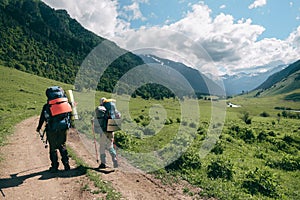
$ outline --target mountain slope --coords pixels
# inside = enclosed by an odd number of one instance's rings
[[[139,55],[143,60],[146,64],[153,63],[159,64],[162,66],[166,66],[176,70],[177,71],[187,80],[195,92],[195,93],[199,95],[204,94],[219,95],[223,95],[224,93],[222,89],[219,85],[197,70],[187,66],[181,63],[172,61],[167,59],[160,58],[156,56],[152,55]],[[168,77],[171,78],[173,77]]]
[[[299,60],[294,63],[290,65],[284,69],[272,75],[264,82],[259,86],[255,89],[267,89],[273,86],[277,83],[284,80],[285,78],[286,80],[289,76],[298,71],[300,71],[300,60]],[[298,85],[298,87],[295,85],[296,88],[300,87],[300,85]],[[293,84],[295,83],[290,83]]]
[[[263,90],[255,90],[257,91],[255,96],[266,96],[283,95],[283,99],[287,100],[296,101],[300,101],[300,69],[292,74],[280,81],[275,84],[267,89]]]
[[[279,95],[281,96],[281,99],[291,101],[297,102],[300,101],[300,60],[296,62],[288,66],[288,67],[281,71],[276,73],[271,76],[262,84],[255,90],[254,89],[252,94],[256,97],[270,96]]]

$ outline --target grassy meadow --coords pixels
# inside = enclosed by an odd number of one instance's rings
[[[184,179],[196,186],[203,188],[202,195],[222,199],[300,199],[299,187],[300,183],[300,120],[292,110],[300,110],[300,102],[284,101],[285,94],[268,97],[251,98],[256,94],[249,93],[248,95],[235,97],[224,101],[233,103],[241,107],[227,107],[224,125],[220,123],[211,124],[212,110],[211,112],[212,102],[204,99],[197,101],[198,107],[184,107],[188,111],[182,111],[181,101],[177,99],[149,100],[138,98],[130,98],[129,105],[122,105],[123,101],[117,102],[118,109],[122,112],[123,125],[121,131],[116,132],[116,142],[119,148],[119,153],[126,157],[134,165],[144,169],[157,169],[153,173],[167,184],[171,184],[175,177]],[[12,133],[15,124],[33,115],[39,115],[42,105],[46,102],[45,89],[51,85],[59,85],[66,89],[71,89],[72,85],[67,85],[1,66],[0,111],[0,144],[4,145],[8,134]],[[80,118],[76,123],[76,127],[81,132],[92,138],[91,124],[90,120],[93,115],[93,110],[102,96],[111,97],[106,93],[98,93],[94,94],[90,92],[80,93],[75,92],[75,99],[78,103],[78,110]],[[200,152],[209,134],[211,125],[213,130],[221,129],[222,133],[210,153],[203,157]],[[179,158],[165,167],[160,169],[164,163],[156,163],[157,158],[164,160],[172,156],[174,152],[180,154]],[[199,109],[200,116],[199,121],[193,121],[193,117],[182,118],[182,112],[198,112],[194,109]],[[185,192],[193,196],[193,192],[186,188]],[[291,109],[287,110],[277,109],[286,107]]]
[[[71,88],[72,87],[47,79],[43,78],[33,75],[2,66],[0,66],[0,76],[1,74],[0,83],[1,87],[0,88],[0,144],[2,145],[5,143],[7,135],[12,134],[14,125],[23,120],[31,116],[40,114],[43,104],[46,103],[45,89],[50,85],[58,84],[63,86]]]

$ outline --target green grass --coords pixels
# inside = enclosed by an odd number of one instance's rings
[[[287,154],[299,159],[300,142],[288,144],[284,141],[285,136],[290,136],[295,139],[299,138],[300,128],[299,119],[286,119],[277,115],[283,111],[274,108],[279,107],[287,107],[299,110],[300,106],[298,102],[284,100],[285,94],[255,98],[252,93],[247,96],[240,96],[227,100],[242,107],[237,108],[227,108],[225,122],[219,142],[221,153],[217,154],[212,152],[202,159],[198,157],[204,139],[207,135],[208,128],[211,122],[211,110],[212,102],[205,100],[199,100],[200,119],[198,123],[197,133],[191,133],[192,118],[182,123],[181,118],[181,106],[179,100],[167,99],[160,101],[151,99],[131,98],[129,102],[129,115],[123,115],[124,123],[133,123],[135,128],[120,131],[116,133],[116,141],[120,148],[119,153],[126,157],[134,165],[144,170],[157,169],[156,175],[164,180],[169,178],[168,174],[172,174],[176,177],[181,177],[193,184],[204,189],[201,195],[223,199],[299,199],[298,187],[300,180],[293,177],[299,177],[299,170],[288,171],[275,167],[270,167],[267,163],[281,162]],[[161,165],[157,164],[155,155],[150,153],[166,148],[158,154],[163,158],[169,158],[181,145],[191,147],[165,172],[160,169]],[[224,164],[231,163],[232,179],[208,177],[208,167],[219,160]],[[246,181],[252,181],[256,184],[265,184],[258,180],[268,173],[272,175],[266,187],[271,186],[269,190],[258,192],[252,194],[245,186]],[[165,109],[165,120],[169,122],[158,132],[154,132],[148,136],[146,128],[157,129],[157,127],[151,126],[151,122],[162,119],[164,115],[150,115],[151,111],[161,107]],[[79,128],[90,133],[89,125],[92,112],[86,112],[82,109],[83,123]],[[185,132],[178,136],[176,143],[172,142],[178,130],[180,123],[184,124]],[[248,112],[252,123],[248,125],[243,122],[241,118],[244,112]],[[268,136],[265,140],[259,141],[258,136],[263,132],[274,136]],[[191,144],[185,136],[194,134],[195,138]],[[253,135],[253,139],[247,140],[247,132]],[[200,169],[192,166],[195,162],[201,165]],[[261,113],[267,113],[270,117],[261,117]],[[238,127],[239,131],[233,132],[231,127]],[[248,177],[250,172],[255,174],[252,179]],[[140,153],[149,153],[142,157]],[[101,95],[96,96],[96,103]],[[92,97],[82,95],[87,99]],[[195,112],[192,107],[189,112]],[[116,105],[122,105],[121,101]],[[88,101],[83,100],[83,104]]]
[[[115,190],[112,186],[110,182],[106,182],[102,180],[100,174],[96,172],[87,165],[82,159],[78,157],[70,147],[68,147],[68,150],[69,154],[76,163],[79,169],[81,168],[88,177],[94,184],[94,185],[97,189],[92,191],[90,186],[87,184],[81,189],[83,190],[87,190],[91,192],[92,193],[96,194],[100,193],[105,194],[107,200],[116,200],[121,199],[121,194]]]
[[[156,157],[152,155],[140,157],[134,153],[146,153],[165,148],[158,155],[166,159],[180,147],[185,146],[190,148],[172,165],[168,166],[167,170],[161,169],[156,172],[157,177],[164,179],[171,174],[185,179],[194,185],[203,188],[202,195],[224,199],[300,199],[299,189],[300,179],[299,167],[295,170],[286,170],[284,165],[299,166],[300,148],[300,130],[299,119],[292,119],[284,118],[281,114],[283,110],[278,110],[274,107],[283,107],[300,110],[300,102],[283,100],[288,95],[294,94],[290,92],[273,96],[263,96],[253,99],[254,94],[249,93],[248,96],[240,96],[226,100],[242,106],[238,108],[227,108],[225,123],[216,149],[203,158],[199,156],[203,141],[207,136],[212,114],[211,110],[212,102],[204,100],[199,100],[200,121],[195,123],[194,118],[181,120],[181,106],[179,100],[167,99],[162,101],[152,100],[144,100],[140,98],[131,98],[129,102],[129,113],[124,114],[122,102],[117,102],[118,107],[122,113],[125,127],[132,122],[136,129],[126,129],[116,132],[116,141],[121,149],[118,153],[123,153],[133,164],[143,169],[156,168],[161,167],[155,163]],[[41,107],[46,100],[44,92],[49,85],[60,84],[66,89],[73,87],[7,68],[1,67],[1,95],[0,108],[1,118],[0,142],[4,143],[6,135],[12,132],[12,127],[18,122],[30,116],[39,114]],[[81,132],[92,138],[90,118],[92,118],[94,109],[98,104],[98,99],[103,96],[110,97],[108,93],[96,93],[87,92],[83,93],[75,93],[75,97],[78,102],[78,109],[80,117],[76,125]],[[211,166],[218,167],[219,164],[220,169],[215,169],[221,177],[213,178],[208,176]],[[167,122],[160,131],[152,133],[159,127],[150,123],[159,120]],[[251,124],[245,124],[241,118],[244,112],[248,112],[251,120]],[[175,136],[181,124],[184,128],[182,134],[177,136],[175,143],[171,141]],[[255,184],[260,192],[251,191],[244,185]],[[222,178],[227,169],[233,174],[231,179]],[[270,174],[270,178],[264,182],[264,174]],[[190,107],[188,112],[194,113],[196,108]],[[264,183],[270,189],[266,190],[261,189]],[[164,108],[155,115],[157,108]],[[264,111],[269,117],[260,116]],[[196,132],[192,129],[197,123]],[[188,137],[193,137],[191,142]],[[294,93],[300,93],[297,89]],[[213,124],[218,128],[219,124]]]
[[[11,68],[0,66],[0,72],[1,70],[0,79],[0,86],[1,84],[0,93],[0,145],[3,145],[5,143],[7,135],[12,134],[14,125],[23,120],[31,116],[38,115],[40,114],[43,104],[46,103],[46,97],[44,91],[51,85],[55,85],[59,84],[66,89],[72,88],[72,86],[63,84],[58,82],[43,78],[16,70]]]

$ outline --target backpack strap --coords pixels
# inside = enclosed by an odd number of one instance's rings
[[[68,99],[66,98],[59,98],[49,101],[51,115],[54,116],[64,113],[72,112],[72,108],[70,104],[68,103]]]
[[[57,99],[50,100],[49,103],[51,105],[57,104],[65,102],[68,102],[68,98],[55,98]]]

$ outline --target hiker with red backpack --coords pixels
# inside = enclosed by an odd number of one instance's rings
[[[98,168],[101,169],[109,168],[107,164],[106,163],[106,156],[105,151],[107,148],[112,158],[113,165],[114,169],[118,167],[118,162],[117,157],[116,150],[114,146],[114,132],[108,128],[108,125],[109,119],[115,119],[120,118],[120,113],[116,110],[115,105],[115,100],[111,99],[107,99],[103,97],[103,98],[100,99],[100,104],[95,110],[95,115],[93,120],[92,121],[93,125],[93,129],[95,133],[100,134],[100,160],[101,162]]]
[[[61,156],[61,160],[63,164],[66,171],[70,170],[69,160],[68,153],[66,146],[67,132],[70,127],[71,123],[70,119],[72,110],[71,106],[68,101],[68,99],[64,91],[61,87],[57,86],[53,86],[46,89],[46,95],[48,99],[46,104],[44,104],[43,108],[40,115],[39,123],[36,130],[39,133],[45,121],[46,123],[45,130],[46,132],[47,140],[49,143],[49,154],[51,163],[51,167],[48,169],[52,173],[57,172],[59,164],[58,159],[57,150],[59,150]]]

